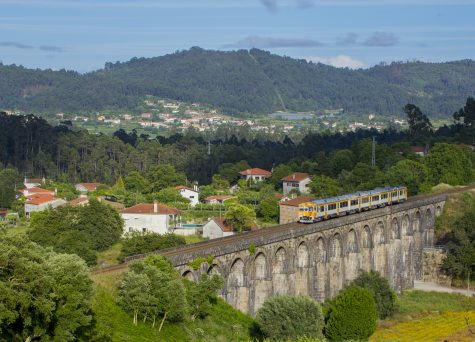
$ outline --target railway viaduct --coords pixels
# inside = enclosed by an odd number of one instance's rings
[[[443,194],[410,199],[405,203],[308,225],[294,223],[277,226],[168,250],[161,252],[170,258],[182,276],[198,282],[202,274],[220,274],[226,282],[220,295],[230,304],[241,311],[254,315],[267,297],[276,294],[298,295],[304,294],[321,301],[326,298],[335,296],[344,286],[357,276],[359,270],[376,270],[388,279],[392,288],[399,292],[404,288],[413,287],[414,280],[422,277],[422,256],[423,248],[433,246],[434,228],[435,217],[441,213],[447,196]],[[190,263],[194,260],[208,257],[209,262],[202,262],[198,269],[191,268]]]

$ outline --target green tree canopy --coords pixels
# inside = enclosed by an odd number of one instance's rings
[[[332,154],[330,158],[329,164],[334,177],[338,176],[342,170],[351,171],[354,165],[355,161],[355,155],[351,150],[345,149],[343,150],[339,150]]]
[[[225,217],[226,221],[237,231],[241,231],[246,230],[251,228],[255,221],[256,215],[254,210],[244,205],[237,204],[229,207],[227,213],[226,211]]]
[[[281,179],[293,173],[293,171],[291,167],[285,164],[280,164],[275,167],[271,177],[269,178],[269,182],[274,185],[275,189],[281,189],[282,187],[282,181]]]
[[[259,215],[266,221],[275,221],[278,219],[279,215],[279,204],[278,200],[273,195],[262,200],[259,204]]]
[[[426,191],[430,188],[429,177],[429,171],[426,165],[417,161],[405,159],[400,161],[390,168],[386,175],[389,183],[394,186],[400,185],[404,185],[408,187],[409,195],[415,195],[422,191]]]
[[[311,177],[311,181],[309,185],[312,194],[318,198],[332,196],[340,194],[341,190],[337,181],[330,177],[322,175],[316,175]]]
[[[184,237],[173,234],[166,234],[162,235],[150,232],[133,232],[131,233],[127,233],[122,240],[122,248],[118,260],[122,262],[127,256],[147,253],[163,249],[187,244]]]
[[[472,127],[472,129],[475,125],[475,99],[472,97],[468,97],[465,106],[458,111],[453,114],[454,119],[458,121],[460,121],[467,127]]]
[[[413,104],[407,104],[403,109],[406,114],[409,127],[409,134],[413,137],[417,137],[426,136],[432,132],[432,125],[428,117],[424,114],[422,112],[419,108]]]
[[[0,171],[0,208],[10,208],[12,204],[15,200],[16,195],[18,190],[23,186],[21,177],[17,170],[10,168],[8,168]]]
[[[147,180],[143,175],[136,171],[132,171],[126,176],[125,181],[125,189],[130,192],[147,193],[149,189],[149,184]]]
[[[300,337],[304,337],[318,339],[323,339],[323,335],[322,331],[324,324],[322,311],[320,305],[315,301],[308,297],[302,296],[292,297],[279,295],[268,298],[257,312],[256,321],[264,336],[272,340],[295,340]]]
[[[191,203],[189,199],[184,197],[181,195],[179,190],[173,187],[166,187],[168,188],[164,188],[157,193],[155,197],[159,203],[175,203],[177,202],[186,204]]]
[[[155,165],[150,168],[146,175],[146,177],[150,184],[150,192],[157,192],[165,188],[169,187],[173,187],[179,185],[184,185],[186,182],[186,176],[182,173],[176,171],[174,166],[170,164],[158,164],[160,165]]]

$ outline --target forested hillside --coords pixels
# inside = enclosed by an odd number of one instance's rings
[[[0,108],[7,109],[16,108],[34,112],[96,110],[107,108],[121,108],[134,109],[146,94],[189,102],[196,101],[216,106],[228,113],[265,113],[277,110],[294,110],[298,111],[343,108],[346,112],[391,114],[400,113],[405,103],[416,103],[427,115],[448,117],[454,108],[459,108],[467,97],[475,94],[475,62],[470,60],[442,63],[430,63],[416,62],[381,65],[365,70],[340,69],[325,65],[275,55],[257,49],[226,52],[205,50],[196,47],[189,50],[154,58],[136,58],[124,63],[106,63],[105,68],[85,75],[70,71],[32,70],[17,66],[0,65]]]

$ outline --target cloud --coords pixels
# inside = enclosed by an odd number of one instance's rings
[[[261,2],[267,9],[271,11],[275,11],[277,8],[277,0],[260,0]]]
[[[399,41],[398,37],[392,33],[382,32],[374,32],[373,34],[366,39],[363,43],[363,45],[377,47],[386,47],[396,45]]]
[[[347,33],[345,36],[337,38],[337,44],[340,45],[351,45],[356,44],[358,37],[359,36],[355,33],[349,32],[351,33]]]
[[[319,63],[330,65],[339,68],[344,68],[357,69],[366,67],[365,63],[362,62],[347,55],[336,55],[338,56],[330,57],[316,56],[306,57],[305,59],[310,62]]]
[[[28,45],[16,42],[8,41],[3,41],[5,42],[0,42],[0,46],[3,47],[11,47],[21,49],[32,49],[35,47]]]
[[[279,38],[267,37],[253,36],[249,36],[232,44],[225,45],[224,47],[229,48],[281,48],[288,47],[286,48],[299,47],[314,47],[323,45],[319,42],[314,40],[309,39],[289,38]]]
[[[0,42],[0,47],[10,47],[20,49],[36,49],[49,52],[63,52],[65,51],[63,47],[46,45],[34,46],[21,43],[17,42],[7,41],[3,41],[5,42]]]

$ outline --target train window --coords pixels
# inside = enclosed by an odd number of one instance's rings
[[[328,206],[328,210],[332,210],[336,209],[336,204],[329,204]]]
[[[351,206],[358,205],[358,200],[357,199],[355,200],[351,200]]]
[[[397,197],[397,192],[393,192],[392,195],[392,197]]]
[[[372,201],[378,201],[379,199],[379,195],[375,196],[373,196],[372,199]]]
[[[388,198],[388,194],[386,193],[387,194],[382,194],[381,197],[381,199],[387,199]]]
[[[400,194],[401,195],[403,195],[403,191],[401,189]]]
[[[340,202],[340,208],[343,208],[348,206],[348,202],[344,201],[346,202]]]
[[[363,199],[362,197],[362,203],[368,203],[369,202],[369,198],[368,197],[364,197]]]
[[[319,210],[320,212],[324,212],[324,206],[320,206]]]

